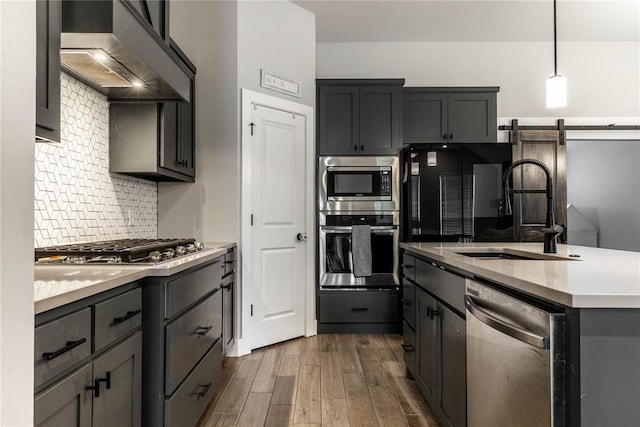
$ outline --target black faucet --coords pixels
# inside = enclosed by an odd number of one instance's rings
[[[504,201],[503,199],[503,215],[512,215],[510,199],[510,192],[508,179],[514,169],[519,166],[525,164],[530,164],[538,166],[543,169],[546,175],[546,189],[547,207],[545,227],[542,230],[544,234],[544,253],[557,253],[557,245],[556,238],[563,230],[562,226],[555,224],[554,203],[554,189],[552,177],[549,168],[541,161],[534,159],[522,159],[514,162],[506,169],[503,175]]]

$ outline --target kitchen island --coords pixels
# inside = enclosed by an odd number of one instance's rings
[[[542,254],[542,243],[470,243],[466,244],[422,242],[399,244],[403,251],[403,288],[414,289],[415,332],[408,339],[418,341],[410,345],[416,352],[407,359],[414,360],[415,379],[428,401],[430,371],[420,365],[428,346],[424,346],[424,329],[430,325],[424,316],[439,317],[441,335],[435,335],[436,361],[443,364],[435,382],[440,394],[433,401],[443,420],[456,414],[444,404],[456,395],[458,412],[470,408],[468,380],[475,372],[469,370],[469,336],[465,339],[464,324],[469,333],[470,316],[464,293],[470,294],[469,283],[480,283],[563,317],[560,354],[565,368],[554,400],[561,403],[554,412],[554,425],[611,426],[635,425],[640,417],[640,288],[640,253],[566,245],[558,245],[558,254]],[[444,361],[457,360],[459,370],[466,371],[466,384],[464,376],[448,380]],[[421,302],[418,293],[430,307],[420,315],[418,307]],[[458,328],[445,330],[451,319],[459,319]],[[469,412],[465,424],[474,425],[473,417]],[[464,416],[461,422],[445,422],[450,425],[465,425]],[[491,392],[491,378],[485,390]],[[456,293],[448,294],[457,285]],[[454,388],[448,383],[457,380]],[[461,390],[455,394],[447,390]],[[425,273],[429,267],[433,272]],[[467,404],[460,404],[466,398]]]

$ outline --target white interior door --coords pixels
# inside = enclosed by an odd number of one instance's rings
[[[305,235],[305,155],[306,137],[304,116],[272,108],[255,105],[252,111],[253,135],[251,139],[252,149],[251,175],[253,224],[252,228],[252,272],[253,276],[251,330],[251,348],[257,348],[304,335],[305,315],[306,241],[298,238],[299,234]]]

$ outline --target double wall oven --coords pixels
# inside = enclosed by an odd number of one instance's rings
[[[319,241],[319,284],[321,289],[395,289],[398,285],[399,201],[399,168],[398,157],[321,157],[318,171]],[[369,225],[371,233],[371,277],[356,277],[353,273],[353,249],[352,228],[359,225]]]

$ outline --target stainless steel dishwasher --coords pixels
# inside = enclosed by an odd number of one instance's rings
[[[467,426],[474,427],[564,426],[566,422],[565,405],[565,387],[564,314],[541,304],[530,304],[478,282],[467,279],[465,300],[466,312],[467,384]]]

